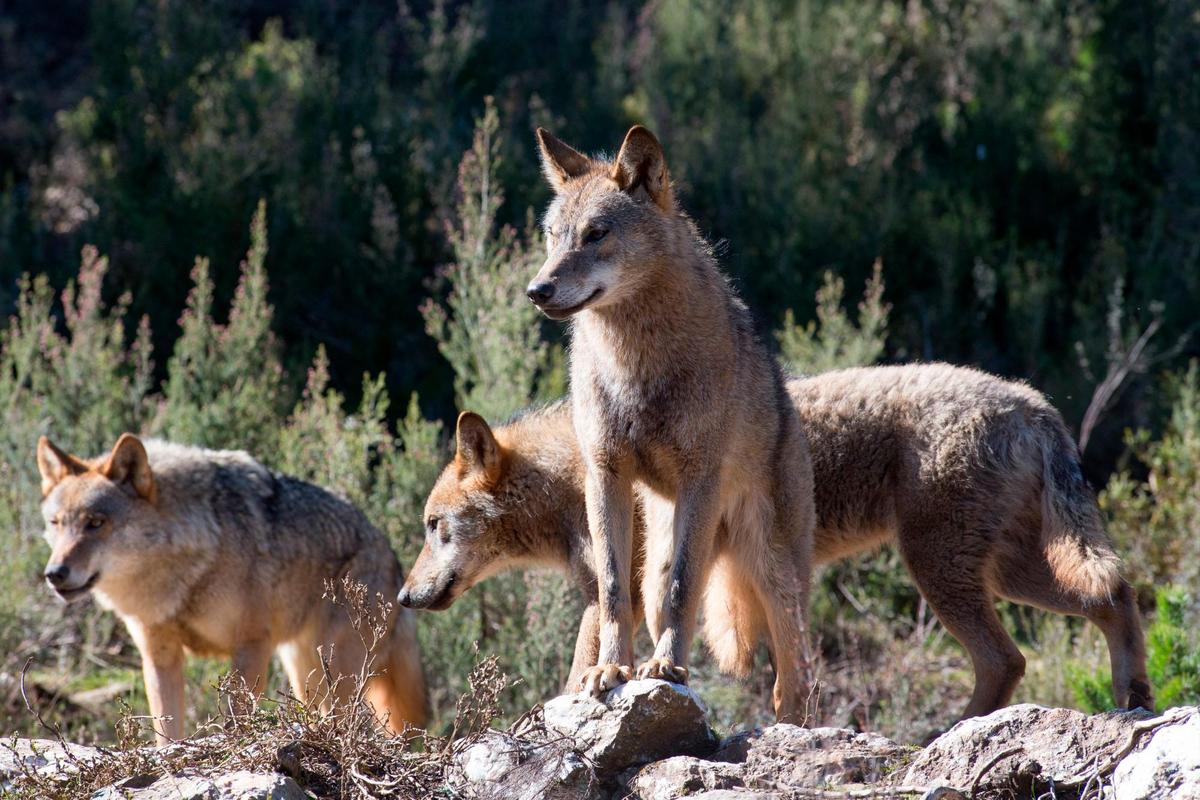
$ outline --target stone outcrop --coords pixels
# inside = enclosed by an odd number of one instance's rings
[[[758,798],[917,797],[932,800],[1001,797],[1104,798],[1108,800],[1200,800],[1200,708],[1178,708],[1157,716],[1146,712],[1091,714],[1022,704],[958,724],[923,749],[900,745],[877,735],[830,728],[807,729],[780,724],[719,739],[708,725],[702,701],[687,688],[658,681],[633,681],[599,700],[579,695],[556,697],[512,732],[491,731],[470,740],[455,752],[446,780],[448,795],[474,798],[667,800],[680,797],[726,800]],[[176,773],[133,776],[91,795],[95,800],[177,798],[213,800],[287,800],[309,796],[294,778],[275,773],[237,772],[210,775],[186,769]],[[0,795],[28,772],[67,772],[104,751],[40,740],[18,740],[0,748]]]

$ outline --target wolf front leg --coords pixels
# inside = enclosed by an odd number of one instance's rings
[[[616,470],[589,465],[585,487],[588,522],[592,540],[594,565],[598,584],[598,620],[599,640],[596,664],[583,670],[580,679],[580,690],[596,696],[632,678],[633,607],[631,594],[633,501],[632,481],[626,470]]]
[[[184,680],[184,656],[182,644],[175,632],[163,626],[143,627],[137,623],[127,622],[127,626],[141,653],[144,682],[157,745],[165,745],[184,736],[185,697]]]
[[[647,623],[656,642],[653,658],[639,666],[636,676],[686,683],[688,650],[695,630],[698,607],[713,559],[713,547],[718,523],[720,502],[718,477],[715,472],[685,483],[680,487],[669,526],[654,524],[647,503],[646,560],[645,568],[647,577],[643,586]]]
[[[596,666],[599,652],[599,628],[600,624],[598,600],[593,599],[585,607],[577,636],[572,667],[564,688],[565,693],[579,689],[582,676],[588,668]]]
[[[231,687],[231,692],[225,699],[225,711],[231,719],[251,713],[258,699],[265,692],[269,666],[273,648],[270,642],[264,639],[258,639],[242,643],[233,654],[231,674],[233,678],[242,682],[243,687],[234,683]]]

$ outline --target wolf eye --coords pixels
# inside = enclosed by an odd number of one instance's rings
[[[48,521],[49,525],[53,527],[58,527],[60,523],[60,520],[58,516],[52,516]]]
[[[602,240],[607,235],[608,230],[601,228],[592,228],[586,232],[583,238],[583,242],[586,244],[593,244]]]
[[[95,530],[101,528],[105,524],[105,520],[100,517],[90,517],[86,524],[87,529]]]
[[[435,532],[440,522],[440,518],[436,516],[432,516],[427,519],[426,524],[427,531],[431,532]]]

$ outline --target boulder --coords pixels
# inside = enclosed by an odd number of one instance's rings
[[[630,767],[677,755],[704,755],[715,749],[719,741],[706,722],[706,708],[698,696],[687,687],[659,680],[635,680],[619,686],[600,699],[582,693],[559,696],[544,705],[544,722],[550,731],[574,743],[576,748],[594,767],[600,776],[610,776]]]
[[[1012,793],[1019,797],[1036,796],[1054,786],[1074,785],[1109,760],[1128,739],[1135,726],[1154,716],[1146,711],[1112,712],[1090,715],[1073,710],[1022,704],[1001,709],[989,715],[961,721],[915,756],[901,780],[906,785],[947,785],[972,790]]]
[[[598,800],[604,796],[598,779],[589,764],[568,744],[556,739],[520,738],[507,733],[489,732],[465,749],[456,759],[457,769],[450,779],[452,784],[465,794],[485,800],[495,799],[530,800]]]
[[[93,794],[91,800],[306,800],[310,796],[291,778],[277,774],[245,771],[235,771],[208,777],[188,770],[177,774],[160,776],[139,776],[122,781]]]
[[[12,787],[13,780],[30,771],[43,775],[60,774],[78,769],[75,765],[102,757],[102,751],[97,748],[45,739],[29,739],[9,738],[0,741],[0,794]]]
[[[742,767],[741,776],[746,786],[767,789],[787,789],[877,782],[912,754],[913,749],[903,747],[877,734],[830,728],[807,729],[788,724],[777,724],[762,729],[738,734],[725,740],[713,756],[713,760],[737,763]]]
[[[690,756],[675,756],[648,764],[628,774],[623,782],[630,798],[638,800],[672,800],[683,796],[691,797],[703,792],[744,788],[741,765],[705,760]]]
[[[1170,721],[1146,732],[1147,741],[1121,760],[1112,774],[1112,797],[1116,800],[1200,800],[1200,709],[1193,707],[1173,710]]]

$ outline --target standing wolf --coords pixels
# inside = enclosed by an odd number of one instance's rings
[[[656,645],[653,657],[638,668],[637,675],[683,682],[701,594],[715,561],[765,594],[754,599],[776,644],[775,708],[778,719],[802,723],[807,665],[807,600],[814,512],[807,446],[777,365],[755,333],[748,310],[731,289],[693,223],[677,209],[661,146],[651,132],[640,126],[630,129],[615,161],[592,160],[538,129],[544,172],[556,194],[544,219],[549,257],[528,288],[529,297],[551,319],[572,319],[570,374],[574,424],[586,470],[585,499],[599,582],[599,661],[581,677],[584,689],[596,695],[630,678],[632,657],[632,535],[635,489],[645,512],[645,565],[642,586],[647,625]]]
[[[343,701],[355,691],[352,679],[367,662],[374,673],[366,688],[369,702],[392,730],[425,723],[424,685],[411,612],[401,609],[387,620],[388,636],[369,655],[346,609],[322,597],[328,580],[339,588],[345,579],[364,585],[370,599],[395,596],[404,575],[385,539],[353,505],[314,485],[269,470],[244,452],[202,450],[123,434],[109,455],[90,461],[65,453],[43,436],[38,444],[46,537],[53,551],[45,571],[46,580],[68,603],[92,593],[100,604],[119,614],[141,652],[146,690],[159,744],[184,736],[184,652],[230,658],[249,688],[262,692],[272,651],[279,654],[296,697],[318,699],[327,710],[333,696]],[[331,693],[324,666],[335,682]]]
[[[1036,390],[968,369],[934,364],[846,370],[787,382],[789,393],[806,430],[813,462],[817,518],[813,558],[820,565],[896,540],[914,581],[946,628],[967,648],[976,672],[976,687],[964,716],[985,714],[1007,703],[1024,670],[1024,658],[1002,627],[993,606],[994,596],[1092,620],[1105,635],[1110,655],[1114,699],[1119,706],[1153,708],[1141,626],[1132,588],[1119,576],[1119,561],[1103,529],[1098,507],[1079,470],[1077,451],[1060,416]],[[568,687],[595,661],[599,639],[596,583],[583,498],[585,470],[571,424],[568,402],[529,412],[494,431],[477,415],[464,414],[459,426],[457,461],[472,461],[471,452],[486,452],[493,478],[481,484],[472,471],[446,468],[426,504],[426,518],[455,520],[444,541],[430,533],[400,596],[412,607],[444,608],[477,582],[508,567],[549,566],[567,570],[587,603]],[[750,588],[719,571],[706,586],[704,636],[723,670],[745,675],[763,628]],[[644,535],[638,526],[635,548]]]

